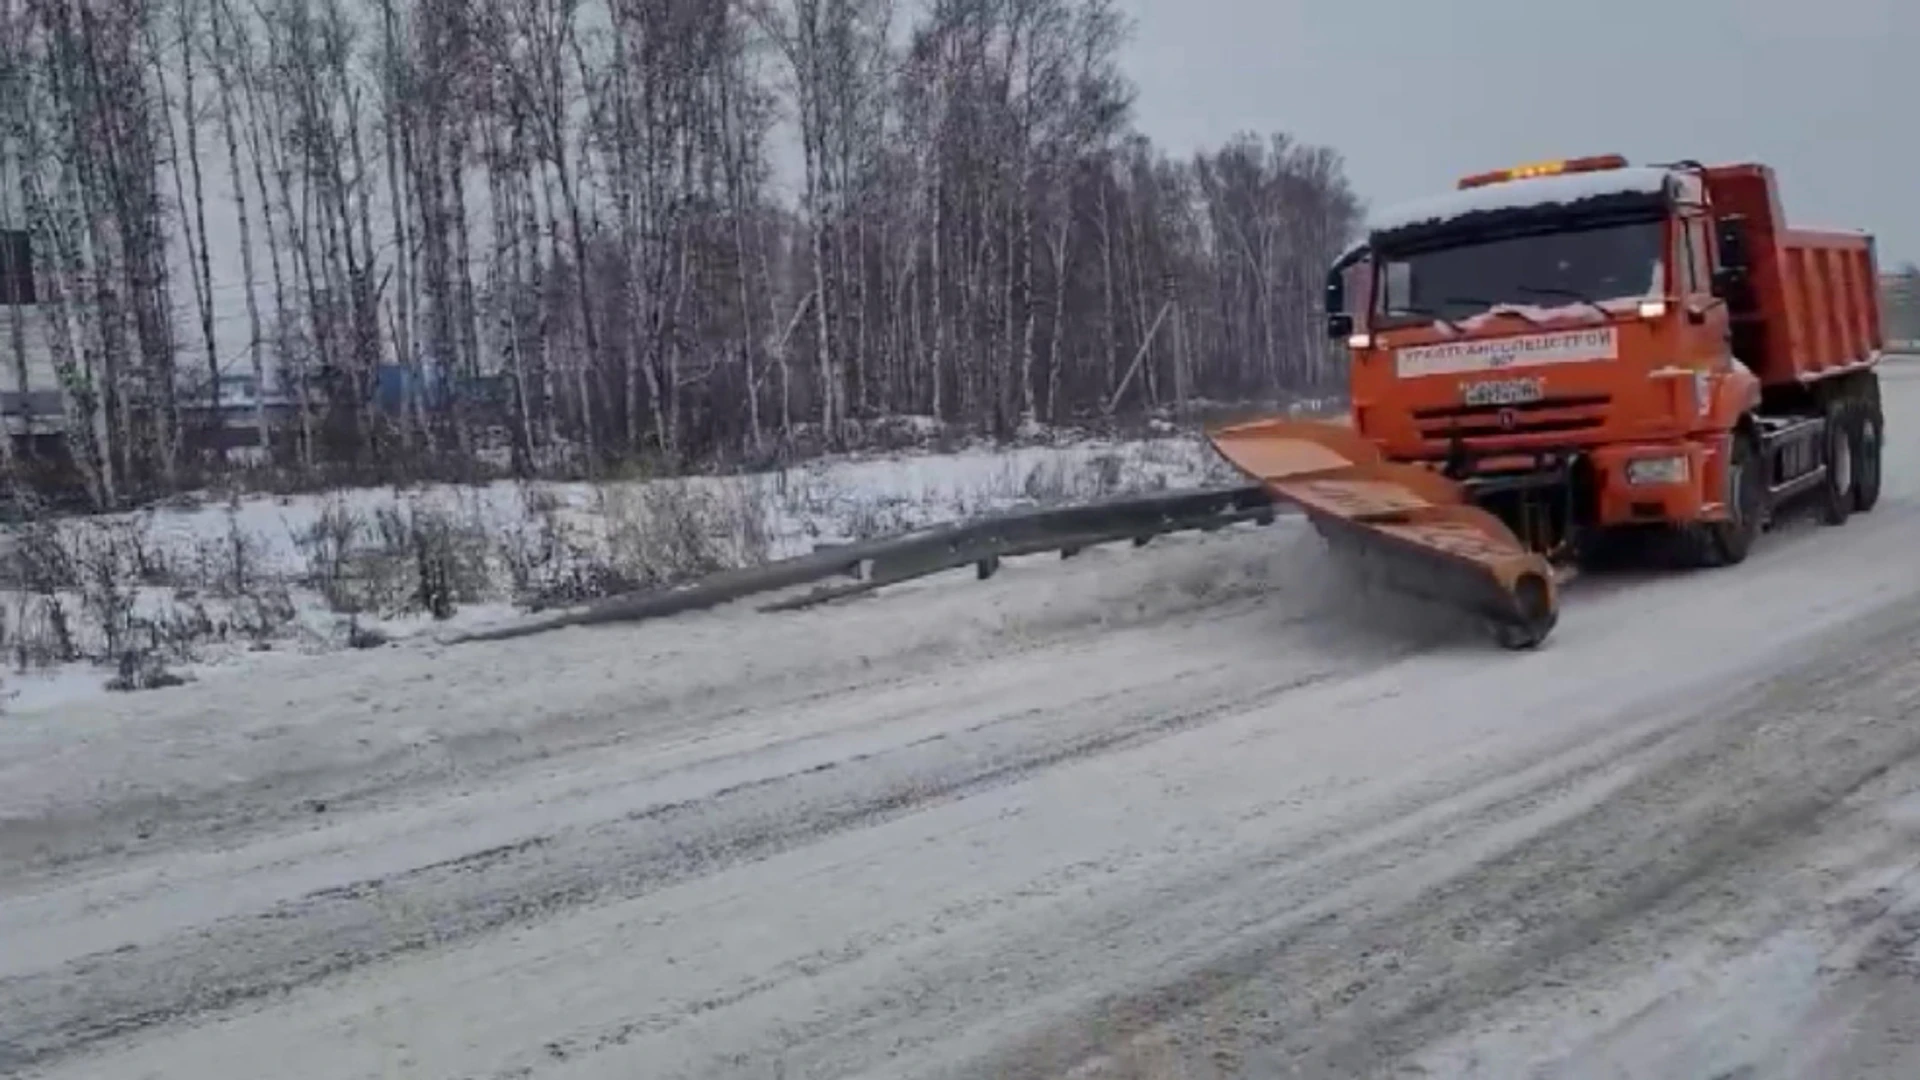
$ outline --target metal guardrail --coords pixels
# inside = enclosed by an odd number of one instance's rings
[[[1071,506],[1022,510],[819,550],[802,556],[716,574],[685,586],[614,596],[533,620],[472,632],[447,639],[447,643],[508,640],[571,626],[640,621],[714,607],[753,596],[811,584],[821,585],[809,592],[763,605],[761,611],[793,610],[864,593],[920,577],[973,565],[980,580],[993,576],[1004,558],[1057,550],[1067,558],[1092,545],[1128,540],[1141,547],[1155,536],[1182,531],[1210,531],[1248,520],[1268,525],[1282,510],[1258,484],[1119,497]],[[823,585],[839,577],[853,580]]]

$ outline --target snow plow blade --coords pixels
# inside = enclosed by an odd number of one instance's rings
[[[1387,587],[1486,619],[1501,645],[1515,649],[1533,648],[1546,638],[1558,620],[1558,598],[1553,569],[1544,557],[1528,549],[1498,517],[1471,503],[1464,488],[1437,472],[1417,465],[1386,461],[1372,443],[1350,428],[1322,422],[1263,420],[1229,426],[1212,432],[1208,439],[1230,464],[1263,484],[1275,498],[1299,506],[1335,550],[1352,558],[1367,577]]]

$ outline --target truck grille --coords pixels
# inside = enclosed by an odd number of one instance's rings
[[[1599,428],[1604,422],[1610,396],[1602,394],[1551,396],[1539,401],[1503,406],[1445,406],[1414,409],[1412,415],[1423,437],[1434,441],[1580,432]]]

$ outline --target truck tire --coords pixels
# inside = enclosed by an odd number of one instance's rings
[[[1736,565],[1746,559],[1764,521],[1767,483],[1758,448],[1752,435],[1736,432],[1730,441],[1728,520],[1712,524],[1709,530],[1715,565]]]
[[[1846,403],[1836,402],[1828,406],[1826,413],[1827,429],[1822,435],[1826,475],[1821,485],[1819,498],[1820,518],[1823,524],[1834,526],[1845,524],[1853,509],[1855,497],[1853,410]]]
[[[1730,513],[1727,520],[1693,525],[1677,534],[1679,559],[1683,565],[1699,568],[1711,568],[1734,565],[1745,561],[1762,527],[1766,511],[1766,481],[1756,442],[1749,433],[1736,432],[1729,439],[1728,485],[1724,500]]]
[[[1854,471],[1852,508],[1855,513],[1870,512],[1877,503],[1880,494],[1884,432],[1884,418],[1877,404],[1869,400],[1857,400],[1853,406],[1853,421],[1849,428]]]

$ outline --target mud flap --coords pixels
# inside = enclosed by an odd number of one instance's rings
[[[1325,423],[1271,420],[1235,425],[1212,432],[1208,439],[1230,464],[1263,483],[1275,497],[1300,506],[1323,536],[1353,558],[1366,575],[1390,588],[1485,619],[1503,647],[1531,649],[1546,638],[1558,620],[1558,596],[1553,570],[1543,556],[1531,551],[1495,516],[1470,503],[1464,488],[1434,471],[1416,465],[1386,461],[1371,442],[1350,429]]]

